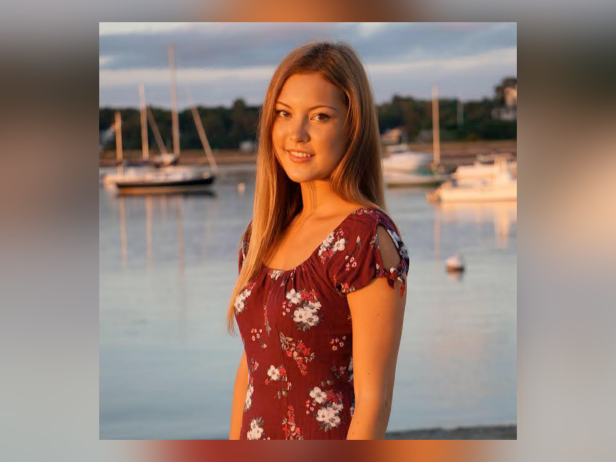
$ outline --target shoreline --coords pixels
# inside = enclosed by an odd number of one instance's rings
[[[423,429],[396,431],[387,432],[384,440],[517,440],[517,424],[500,424],[498,425],[472,426],[465,426],[445,428],[439,427]],[[206,438],[206,440],[227,440],[227,435],[214,438]],[[202,439],[198,437],[193,439]]]
[[[441,142],[440,148],[441,152],[441,163],[445,166],[455,166],[466,163],[472,163],[478,154],[495,153],[512,153],[517,154],[517,140],[500,140],[496,141],[472,141],[462,142],[458,141],[446,142]],[[256,152],[245,153],[238,150],[221,150],[213,152],[214,157],[219,165],[256,164]],[[179,165],[205,166],[209,165],[203,150],[193,149],[181,151]],[[99,167],[116,166],[116,150],[106,150],[99,154]],[[411,150],[418,152],[432,153],[432,143],[408,143]],[[124,159],[137,162],[141,159],[142,151],[138,150],[124,150]],[[151,155],[156,156],[156,152],[152,150]]]
[[[387,432],[385,439],[388,440],[517,440],[517,424],[509,424],[507,425],[467,426],[448,428],[443,428],[439,427],[435,428]]]

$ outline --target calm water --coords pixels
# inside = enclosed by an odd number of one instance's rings
[[[242,339],[225,334],[225,310],[237,273],[237,244],[251,216],[255,172],[229,171],[214,188],[215,195],[118,198],[115,193],[101,188],[99,197],[100,245],[100,439],[227,439],[234,377],[242,351]],[[427,427],[509,423],[517,421],[516,373],[517,327],[517,207],[515,203],[437,207],[426,202],[423,189],[396,189],[387,191],[388,211],[401,230],[411,258],[404,330],[399,354],[393,408],[388,429],[392,431]],[[468,269],[460,279],[446,274],[443,261],[456,252],[462,252]],[[238,192],[237,182],[247,183],[245,193]]]

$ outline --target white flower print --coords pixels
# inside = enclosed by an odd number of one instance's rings
[[[330,234],[322,243],[319,248],[318,253],[319,258],[322,263],[324,263],[332,257],[334,253],[344,250],[347,242],[341,229],[336,231]]]
[[[295,289],[291,289],[288,293],[287,291],[286,298],[293,304],[297,304],[301,302],[301,296],[300,292],[296,292]]]
[[[238,313],[242,312],[245,306],[244,304],[245,298],[244,294],[242,293],[236,297],[234,305],[235,309],[235,312]]]
[[[276,381],[280,379],[280,371],[273,365],[271,365],[267,373],[270,378],[272,381]]]
[[[312,399],[312,403],[310,400],[306,401],[307,413],[313,411],[313,415],[319,423],[320,430],[328,431],[338,426],[342,420],[339,414],[344,407],[342,403],[343,397],[342,392],[335,392],[331,390],[323,390],[319,387],[315,387],[308,393]],[[322,404],[316,412],[314,414],[316,404]],[[325,387],[325,381],[320,384]]]
[[[271,278],[271,279],[276,280],[283,274],[283,271],[281,270],[271,270],[269,274]]]
[[[320,409],[319,409],[317,413],[317,420],[323,422],[324,422],[330,419],[334,414],[334,413],[330,408],[324,407]]]
[[[307,319],[311,311],[307,309],[301,308],[299,308],[294,311],[294,322],[299,323],[303,323],[307,322]]]
[[[349,382],[353,381],[354,380],[353,369],[353,357],[351,357],[350,362],[348,367],[349,377]]]
[[[319,388],[320,387],[314,387],[310,392],[310,397],[316,402],[320,404],[324,403],[326,399],[326,393]]]
[[[254,388],[251,382],[247,390],[245,404],[244,411],[250,409],[252,402],[252,396],[254,389]]]
[[[316,310],[307,310],[308,312],[305,322],[309,327],[313,327],[318,324],[319,320],[319,319],[316,313]]]
[[[254,283],[250,283],[236,298],[234,304],[236,314],[240,313],[244,310],[245,306],[245,301],[251,294],[254,287]]]
[[[296,323],[304,325],[308,327],[312,327],[318,324],[319,319],[316,314],[316,310],[308,308],[299,308],[294,311],[294,320]]]
[[[336,402],[332,403],[330,407],[333,411],[337,413],[343,409],[343,404],[341,403],[334,403]]]
[[[317,325],[320,320],[317,311],[321,308],[321,304],[316,297],[315,291],[299,290],[291,289],[286,295],[288,302],[283,303],[283,309],[288,315],[292,317],[297,326],[298,330],[305,331]],[[294,305],[300,305],[295,308]]]
[[[322,422],[327,430],[328,429],[335,428],[339,424],[341,420],[336,411],[335,411],[330,407],[322,408],[318,410],[317,417],[317,421]]]
[[[257,418],[252,420],[250,425],[250,429],[247,433],[247,440],[257,440],[261,439],[264,430],[262,426],[263,426],[263,418]]]
[[[346,240],[343,238],[342,238],[337,241],[336,242],[333,247],[335,251],[341,251],[345,249]]]

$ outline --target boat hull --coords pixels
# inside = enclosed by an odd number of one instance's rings
[[[418,174],[399,172],[384,172],[384,181],[388,187],[412,187],[435,186],[440,185],[448,179],[448,175],[432,174]]]
[[[424,153],[419,153],[408,151],[409,152],[396,153],[392,154],[388,157],[382,160],[383,170],[385,172],[405,172],[410,173],[428,169],[432,159],[432,157]]]
[[[469,187],[440,188],[428,199],[444,202],[485,202],[508,201],[517,201],[517,182],[514,184],[496,187],[492,186],[479,187],[481,186]]]
[[[126,182],[116,183],[119,193],[123,195],[161,194],[198,192],[209,191],[215,179],[215,176],[204,177],[182,180],[151,181],[147,182],[143,181]]]

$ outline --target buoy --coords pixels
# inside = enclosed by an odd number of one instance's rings
[[[462,257],[459,253],[458,253],[453,256],[448,258],[446,261],[446,268],[448,272],[460,272],[464,271],[464,263]]]
[[[239,193],[244,193],[245,189],[246,188],[245,183],[241,182],[239,183],[238,184],[238,189]]]

